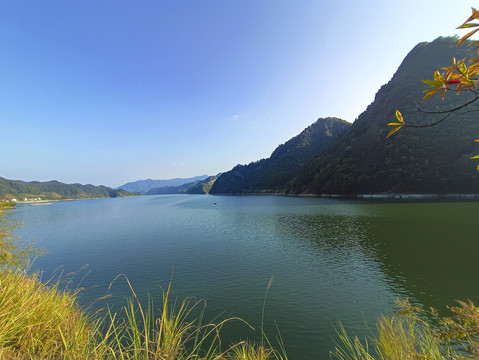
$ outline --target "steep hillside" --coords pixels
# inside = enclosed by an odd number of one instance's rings
[[[166,186],[162,187],[154,188],[145,193],[148,195],[154,195],[177,194],[208,194],[210,190],[212,185],[216,180],[218,176],[210,176],[203,180],[199,180],[192,182],[183,184],[176,186]]]
[[[439,38],[432,42],[419,44],[408,54],[390,82],[379,90],[373,103],[361,114],[348,131],[342,133],[332,145],[306,166],[302,170],[288,188],[288,193],[337,194],[382,193],[400,192],[415,193],[460,193],[479,192],[479,174],[476,170],[477,164],[469,158],[479,152],[479,148],[472,140],[479,138],[479,123],[476,112],[467,112],[452,116],[441,124],[433,127],[416,129],[412,128],[403,129],[388,139],[386,137],[390,130],[386,124],[396,121],[394,113],[396,109],[400,110],[408,123],[431,123],[439,118],[418,112],[416,103],[425,108],[434,110],[436,104],[442,109],[464,102],[464,97],[450,93],[442,103],[439,97],[431,98],[426,104],[421,103],[423,91],[427,86],[421,83],[422,79],[432,79],[434,69],[450,65],[453,56],[459,59],[473,56],[472,50],[466,46],[455,47],[457,38]],[[360,91],[360,87],[353,86],[349,95],[354,96],[354,91]],[[367,78],[367,72],[374,69],[364,69]]]
[[[188,183],[176,186],[167,186],[159,187],[151,189],[144,194],[146,195],[156,195],[177,194],[186,194],[186,193],[190,187],[194,186],[197,182],[191,182],[189,183]]]
[[[292,180],[302,166],[303,166],[316,156],[342,132],[349,128],[350,124],[343,120],[335,118],[321,118],[301,132],[301,133],[275,149],[270,158],[261,160],[245,165],[238,165],[231,170],[222,174],[213,185],[210,191],[211,194],[222,194],[226,193],[231,194],[273,192],[283,191],[290,180]]]
[[[196,182],[195,184],[188,189],[186,193],[189,194],[209,194],[210,191],[213,185],[217,179],[221,174],[217,174],[219,175],[211,176],[201,181]]]
[[[39,182],[35,181],[31,182],[26,182],[15,180],[10,180],[0,177],[0,199],[10,199],[15,198],[19,200],[34,198],[39,198],[51,200],[60,199],[73,199],[102,198],[117,197],[137,195],[121,189],[117,190],[104,186],[85,185],[77,184],[65,184],[57,181]]]

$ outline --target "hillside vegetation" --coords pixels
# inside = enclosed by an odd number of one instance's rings
[[[350,194],[373,193],[468,193],[479,192],[479,179],[476,169],[477,164],[469,159],[479,151],[473,140],[479,137],[479,123],[476,112],[464,112],[451,117],[446,121],[433,127],[418,129],[404,129],[390,138],[386,138],[389,131],[387,124],[395,120],[395,109],[399,109],[410,123],[429,123],[436,119],[432,115],[418,112],[417,104],[423,96],[422,91],[427,87],[420,81],[432,77],[434,69],[449,65],[453,56],[459,59],[473,56],[472,50],[466,46],[456,47],[457,38],[439,38],[430,43],[420,43],[408,54],[390,82],[382,87],[378,92],[373,103],[361,114],[348,131],[343,132],[334,143],[303,168],[288,187],[288,193],[297,194]],[[443,103],[440,99],[431,100],[421,105],[428,109],[436,110],[436,102],[440,108],[447,108],[463,102],[464,97],[451,94]]]
[[[155,195],[178,194],[208,194],[214,182],[215,182],[219,175],[211,176],[204,179],[191,182],[183,184],[176,186],[166,186],[150,189],[145,195]]]
[[[101,186],[74,184],[65,184],[57,181],[39,182],[35,181],[27,182],[16,180],[10,180],[0,177],[0,199],[14,199],[21,200],[35,198],[40,198],[43,200],[80,199],[95,198],[109,198],[138,195],[126,191],[122,189],[116,190],[105,186]]]
[[[188,189],[186,193],[189,194],[209,194],[213,185],[221,174],[213,176],[211,176],[201,181],[199,181],[194,184],[190,187]]]
[[[238,165],[231,170],[222,174],[216,181],[211,188],[210,193],[215,194],[231,194],[254,193],[271,193],[284,191],[288,182],[292,180],[299,170],[316,156],[324,149],[341,133],[350,127],[350,123],[337,118],[321,118],[308,127],[299,134],[283,144],[278,146],[268,159],[264,159],[245,165]]]

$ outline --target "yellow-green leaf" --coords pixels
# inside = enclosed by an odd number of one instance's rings
[[[464,22],[467,23],[478,18],[479,18],[479,10],[478,12],[475,8],[471,8],[472,12],[472,15]]]
[[[442,83],[438,81],[432,80],[422,80],[422,82],[433,87],[438,87],[442,85]]]
[[[400,129],[403,127],[401,126],[403,125],[399,126],[391,130],[387,136],[387,138],[388,138]]]
[[[434,80],[441,83],[445,80],[444,79],[438,70],[437,69],[434,73]]]
[[[477,155],[472,157],[470,158],[472,159],[479,159],[479,155]]]
[[[426,94],[423,98],[422,100],[425,101],[426,99],[440,91],[442,89],[433,89],[429,90],[426,90],[424,91]]]
[[[457,46],[458,46],[478,31],[479,31],[479,27],[478,29],[476,29],[463,36],[458,42],[456,45]]]
[[[470,80],[464,78],[462,79],[461,80],[461,84],[463,84],[467,86],[467,87],[472,86],[474,86],[474,82]]]
[[[474,62],[469,66],[470,76],[472,76],[472,73],[470,72],[473,72],[479,68],[479,63],[477,62],[478,58],[477,60],[476,58],[476,62]]]
[[[399,123],[391,122],[393,123],[388,123],[388,126],[402,126],[405,124]]]
[[[441,100],[445,100],[444,99],[446,93],[446,89],[445,87],[441,93]]]
[[[400,110],[396,110],[396,117],[401,124],[404,124],[404,121],[402,115],[399,111]]]
[[[465,23],[463,24],[456,29],[461,29],[475,27],[479,26],[479,24],[477,23]]]

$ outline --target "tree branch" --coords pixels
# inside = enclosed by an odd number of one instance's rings
[[[479,100],[479,95],[476,93],[474,98],[471,100],[457,107],[451,109],[439,111],[429,111],[421,109],[417,104],[417,107],[419,112],[427,114],[447,114],[455,112],[469,106],[470,105]]]
[[[444,117],[437,121],[436,122],[422,125],[417,125],[407,124],[403,125],[406,127],[417,128],[422,128],[431,127],[436,125],[442,122],[447,119],[450,115],[452,115],[454,111],[449,111]]]

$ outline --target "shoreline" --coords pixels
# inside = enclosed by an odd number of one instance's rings
[[[133,195],[135,196],[131,196],[111,197],[102,197],[86,198],[66,199],[56,199],[46,200],[48,199],[42,200],[21,201],[18,201],[12,203],[19,204],[34,204],[49,203],[53,202],[70,201],[92,200],[105,199],[127,198],[139,196],[141,195]]]
[[[431,194],[425,193],[420,194],[418,193],[381,193],[359,194],[315,194],[309,193],[293,194],[289,194],[282,192],[274,192],[268,193],[264,192],[258,193],[252,192],[250,193],[232,193],[210,194],[208,195],[237,196],[277,196],[294,197],[317,198],[326,198],[349,199],[479,199],[479,193],[470,193],[466,194],[454,193],[444,193],[446,194],[436,193]]]
[[[383,198],[390,199],[439,199],[443,198],[450,199],[479,199],[479,194],[475,193],[465,194],[452,193],[442,194],[425,194],[401,193],[396,194],[365,194],[357,195],[358,198],[373,199],[385,199]]]

